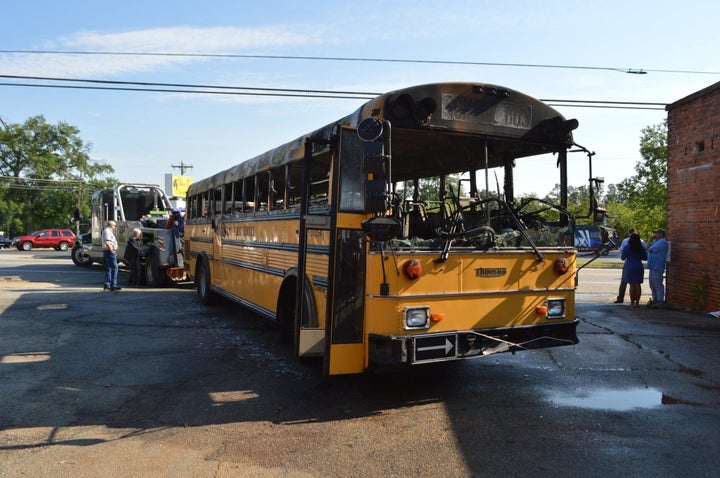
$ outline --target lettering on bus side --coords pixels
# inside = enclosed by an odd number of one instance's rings
[[[244,236],[254,237],[254,226],[243,226],[241,229],[241,235]]]
[[[476,276],[479,277],[489,278],[490,277],[501,277],[507,274],[507,268],[475,268]]]

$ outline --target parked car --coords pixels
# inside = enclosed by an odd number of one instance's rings
[[[4,237],[3,235],[0,235],[0,249],[9,248],[12,246],[12,240]]]
[[[57,250],[67,251],[75,242],[75,235],[70,229],[43,229],[34,232],[28,235],[19,236],[13,239],[13,245],[19,250],[29,251],[33,248],[53,248]]]

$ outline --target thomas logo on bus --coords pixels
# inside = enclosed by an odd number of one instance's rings
[[[490,277],[501,277],[507,274],[507,268],[475,268],[476,276],[485,278]]]

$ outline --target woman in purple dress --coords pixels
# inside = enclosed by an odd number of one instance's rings
[[[647,260],[647,251],[643,246],[639,234],[632,234],[629,239],[627,245],[621,250],[621,257],[625,262],[625,271],[624,271],[629,288],[631,302],[630,307],[634,308],[638,307],[641,294],[641,286],[644,276],[644,267],[642,261]]]

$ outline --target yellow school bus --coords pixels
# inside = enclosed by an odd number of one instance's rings
[[[184,247],[186,273],[196,282],[201,302],[208,304],[221,296],[278,323],[279,336],[298,357],[321,356],[327,375],[360,373],[379,365],[411,365],[482,357],[496,353],[578,344],[574,300],[576,281],[575,219],[567,210],[567,153],[577,150],[571,133],[579,124],[538,100],[503,86],[477,83],[438,83],[410,87],[378,96],[344,118],[193,184],[188,189]],[[560,183],[559,204],[539,199],[514,197],[514,175],[539,155],[552,155],[558,171],[547,185],[547,190]]]

